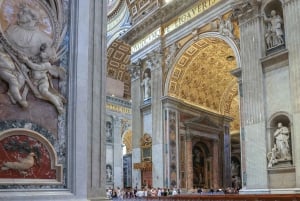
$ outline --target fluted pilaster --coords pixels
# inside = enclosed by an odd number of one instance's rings
[[[123,152],[122,151],[121,126],[121,121],[118,117],[114,117],[113,121],[114,125],[113,134],[114,138],[113,139],[113,147],[114,169],[113,167],[114,172],[113,177],[114,175],[114,186],[122,188],[123,186],[123,166],[122,162],[123,162],[122,154],[119,154]]]
[[[243,24],[240,28],[241,32],[241,59],[243,87],[243,117],[245,125],[249,125],[257,123],[263,121],[264,116],[263,93],[263,75],[260,60],[262,54],[261,51],[261,46],[263,42],[260,35],[260,25],[259,18],[255,18],[248,22]]]
[[[300,62],[299,52],[300,46],[300,39],[299,35],[300,31],[300,12],[299,14],[300,6],[300,2],[296,0],[291,0],[284,4],[284,7],[285,27],[286,35],[286,46],[289,52],[289,62],[290,78],[290,82],[292,98],[292,106],[293,112],[295,112],[299,113],[300,111],[300,70],[299,66]]]
[[[163,60],[162,59],[162,55],[158,52],[154,52],[151,57],[156,57],[151,59],[153,65],[151,69],[151,84],[152,88],[151,95],[152,95],[151,100],[152,123],[152,146],[153,151],[152,160],[153,164],[164,164],[163,149],[164,146],[163,141],[163,135],[162,126],[163,122],[162,117],[162,104],[160,99],[162,96],[162,68],[161,68]],[[153,186],[164,186],[163,180],[164,174],[163,169],[163,165],[155,165],[152,173],[153,179]]]
[[[285,36],[286,42],[286,47],[289,53],[289,72],[290,84],[291,100],[293,120],[293,129],[292,138],[293,148],[294,164],[300,164],[300,153],[299,155],[300,148],[297,142],[299,142],[300,138],[298,134],[300,130],[300,125],[296,122],[300,122],[300,66],[299,68],[300,62],[300,58],[299,54],[300,46],[300,39],[299,35],[300,31],[300,12],[299,14],[300,6],[300,1],[296,0],[287,0],[284,5],[284,18],[286,37]],[[296,187],[300,188],[300,169],[299,165],[296,165]]]
[[[261,29],[260,19],[255,12],[252,16],[248,16],[246,20],[240,25],[241,45],[242,90],[241,105],[242,124],[243,126],[245,140],[244,142],[245,146],[242,147],[243,159],[243,171],[248,176],[246,181],[244,177],[244,186],[248,189],[267,188],[268,179],[267,178],[266,161],[265,157],[266,151],[266,143],[264,135],[265,131],[264,93],[263,84],[263,73],[260,60],[262,56],[262,46],[264,43],[264,35]],[[260,174],[260,178],[256,176]]]

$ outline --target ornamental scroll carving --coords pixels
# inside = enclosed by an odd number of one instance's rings
[[[65,113],[64,105],[66,101],[55,83],[62,83],[66,78],[66,70],[62,67],[58,66],[59,61],[66,52],[66,47],[61,45],[66,32],[66,28],[63,17],[62,4],[61,0],[13,0],[4,0],[0,2],[0,7],[3,18],[1,22],[0,41],[0,79],[7,84],[7,94],[12,104],[18,104],[20,107],[27,108],[30,103],[27,99],[27,95],[30,93],[37,98],[48,102],[54,106],[59,114]]]

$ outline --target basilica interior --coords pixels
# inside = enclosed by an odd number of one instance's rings
[[[296,142],[300,140],[300,83],[300,36],[300,1],[294,0],[83,0],[0,0],[0,200],[25,201],[91,201],[106,200],[108,189],[136,190],[159,189],[180,189],[181,194],[188,195],[200,191],[223,189],[242,195],[271,195],[282,194],[297,195],[300,191],[300,147]]]
[[[296,184],[290,179],[295,177],[295,164],[292,158],[292,121],[289,103],[277,104],[284,99],[278,91],[293,91],[288,74],[290,73],[287,35],[287,19],[283,19],[285,15],[285,5],[290,3],[279,1],[186,1],[108,1],[108,32],[107,76],[114,84],[109,82],[107,99],[111,105],[112,97],[127,102],[131,114],[127,117],[115,113],[123,107],[107,110],[107,125],[116,123],[117,133],[112,129],[114,138],[126,148],[113,148],[117,145],[107,140],[106,162],[108,166],[115,170],[123,168],[123,172],[115,171],[111,173],[114,180],[107,181],[107,186],[112,187],[121,186],[125,188],[166,187],[171,188],[178,187],[188,192],[195,188],[211,188],[215,189],[229,187],[241,189],[241,193],[250,189],[294,188]],[[278,122],[289,130],[286,140],[287,150],[287,158],[283,160],[279,157],[278,139],[275,135]],[[256,179],[246,177],[255,177],[259,171],[266,178],[258,185]],[[276,23],[278,37],[268,35]],[[271,159],[273,145],[277,147],[275,163]],[[282,169],[289,178],[285,181],[279,182]],[[113,152],[123,150],[123,164],[117,162],[122,158]],[[260,153],[251,149],[261,150],[263,157],[257,161],[256,157]],[[277,83],[276,79],[286,81],[286,85]],[[126,128],[120,132],[119,127]],[[255,140],[263,140],[262,144]],[[252,163],[246,159],[251,157]],[[255,165],[258,162],[265,165]],[[250,171],[247,176],[247,167]]]

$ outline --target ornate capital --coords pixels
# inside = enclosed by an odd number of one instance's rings
[[[134,80],[139,78],[140,76],[141,69],[142,65],[141,66],[141,61],[140,59],[136,62],[132,63],[127,66],[128,69],[131,77],[131,80]]]
[[[258,17],[259,9],[259,8],[261,4],[261,0],[242,0],[232,4],[233,10],[233,17],[237,18],[241,23],[245,22],[245,21],[256,17],[257,15]]]
[[[174,61],[176,54],[180,47],[179,46],[177,43],[174,43],[170,45],[166,52],[165,58],[166,56],[165,65],[165,73],[168,72],[171,67],[171,66]]]
[[[147,57],[150,64],[151,62],[151,69],[160,68],[158,67],[162,66],[162,59],[163,55],[160,51],[156,50],[152,52],[148,54],[147,53]]]

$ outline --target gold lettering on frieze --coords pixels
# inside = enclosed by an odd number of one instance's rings
[[[106,108],[109,110],[117,112],[131,114],[131,109],[124,107],[108,103],[107,105],[106,103]]]
[[[147,35],[147,36],[136,43],[131,47],[131,53],[132,53],[136,52],[152,42],[153,41],[161,36],[161,29],[160,27],[158,28],[151,33]]]
[[[167,34],[172,31],[176,29],[182,25],[189,21],[200,14],[214,5],[220,1],[221,0],[204,0],[199,3],[186,12],[181,15],[172,23],[168,25],[164,28],[164,34]]]

